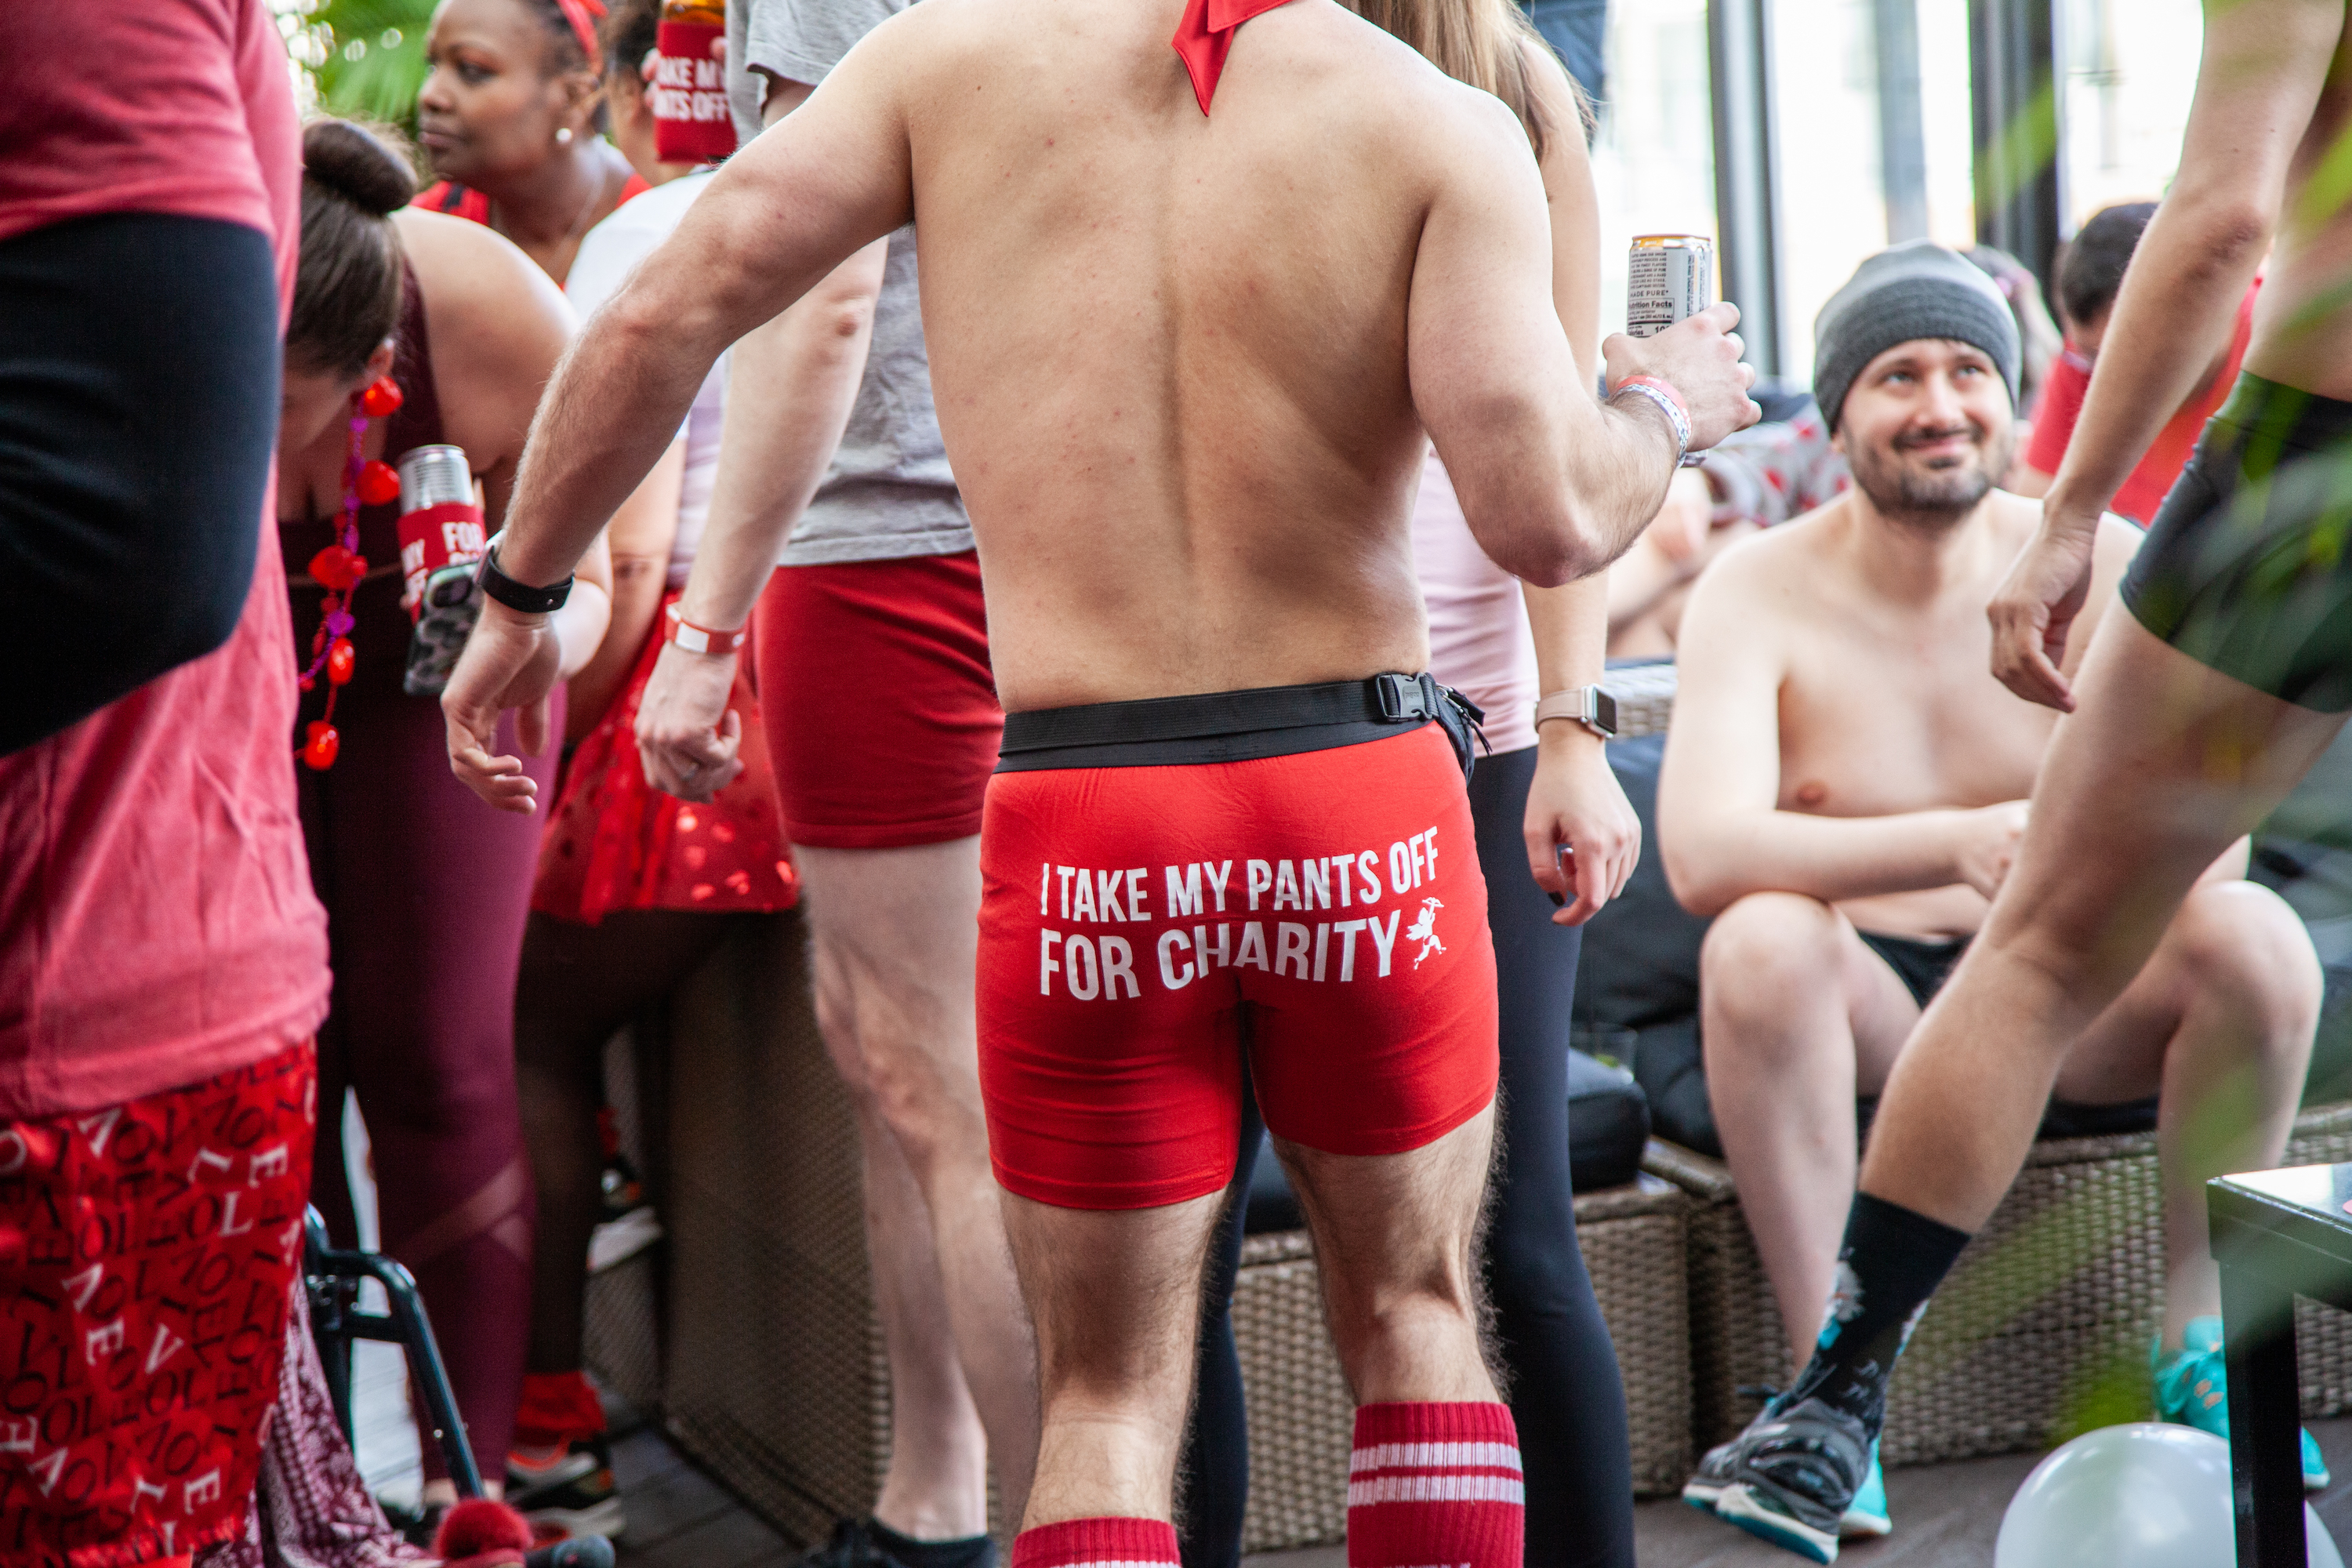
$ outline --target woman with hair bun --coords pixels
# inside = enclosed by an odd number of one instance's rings
[[[419,139],[439,181],[417,197],[417,205],[488,226],[512,241],[559,285],[564,282],[583,236],[619,205],[648,187],[622,154],[596,133],[596,118],[603,93],[603,53],[594,27],[606,8],[601,0],[442,0],[425,44],[430,71],[417,99]]]
[[[300,809],[314,887],[329,912],[334,986],[330,1017],[320,1030],[315,1199],[341,1245],[355,1239],[341,1134],[343,1089],[355,1089],[373,1149],[383,1249],[417,1275],[485,1477],[500,1477],[518,1393],[529,1302],[532,1201],[515,1098],[511,998],[540,834],[537,820],[488,810],[450,774],[438,702],[403,689],[412,636],[397,531],[398,489],[380,467],[423,445],[463,447],[494,531],[502,518],[532,411],[572,326],[562,296],[515,247],[481,226],[406,206],[415,186],[404,156],[380,133],[344,121],[319,120],[304,130],[301,256],[286,345],[277,490],[280,535],[306,687],[299,729]],[[555,620],[566,677],[594,653],[608,619],[610,571],[600,542]],[[551,750],[530,765],[548,788],[555,768]],[[434,1480],[427,1500],[454,1497],[446,1479]]]

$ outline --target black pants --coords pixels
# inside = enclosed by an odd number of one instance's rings
[[[1469,787],[1497,965],[1501,1051],[1501,1151],[1486,1248],[1487,1276],[1527,1480],[1526,1562],[1531,1568],[1633,1568],[1630,1454],[1623,1391],[1612,1347],[1577,1244],[1570,1177],[1567,1114],[1567,1051],[1580,932],[1551,924],[1552,904],[1529,876],[1519,828],[1538,753],[1533,747],[1480,759]],[[1229,1312],[1242,1236],[1239,1213],[1229,1214],[1212,1255],[1194,1415],[1185,1461],[1190,1482],[1182,1534],[1184,1568],[1225,1568],[1237,1563],[1247,1481],[1246,1427]],[[1260,1132],[1254,1107],[1244,1128],[1241,1168],[1253,1163]]]

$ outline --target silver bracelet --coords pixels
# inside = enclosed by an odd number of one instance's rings
[[[1647,398],[1666,416],[1677,442],[1676,466],[1680,465],[1688,453],[1692,431],[1687,415],[1677,399],[1664,388],[1652,383],[1649,378],[1636,376],[1620,383],[1611,393],[1611,397],[1631,393]]]

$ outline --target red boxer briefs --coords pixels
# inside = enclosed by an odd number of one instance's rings
[[[1291,749],[1244,760],[1001,770],[987,789],[979,960],[980,1071],[995,1173],[1008,1191],[1064,1207],[1118,1209],[1170,1205],[1215,1193],[1230,1181],[1240,1121],[1244,1057],[1267,1124],[1278,1136],[1331,1153],[1373,1156],[1424,1147],[1491,1103],[1498,1068],[1494,960],[1462,766],[1444,728],[1425,723],[1346,744],[1292,730]],[[1192,748],[1232,754],[1229,734]],[[1234,693],[1175,702],[1218,702],[1255,694]]]
[[[847,849],[898,847],[950,841],[977,834],[1003,721],[990,665],[977,555],[966,552],[777,568],[758,608],[752,660],[786,838],[794,846]]]

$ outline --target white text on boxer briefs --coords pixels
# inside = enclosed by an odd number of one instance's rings
[[[1201,861],[1162,866],[1157,888],[1150,867],[1095,868],[1041,862],[1040,917],[1061,925],[1097,927],[1177,921],[1156,935],[1043,928],[1040,934],[1040,994],[1080,1000],[1138,998],[1152,978],[1166,991],[1180,991],[1218,968],[1251,968],[1313,983],[1346,983],[1391,975],[1404,904],[1370,913],[1383,900],[1405,899],[1435,879],[1438,854],[1435,826],[1391,845],[1385,856],[1370,849],[1316,858]],[[1440,900],[1423,898],[1410,936],[1423,945],[1412,967],[1444,946],[1433,936]],[[1215,920],[1214,916],[1297,911],[1299,920]],[[1305,918],[1319,910],[1367,910],[1363,915],[1318,921]],[[1146,959],[1138,966],[1137,942],[1145,944]]]

